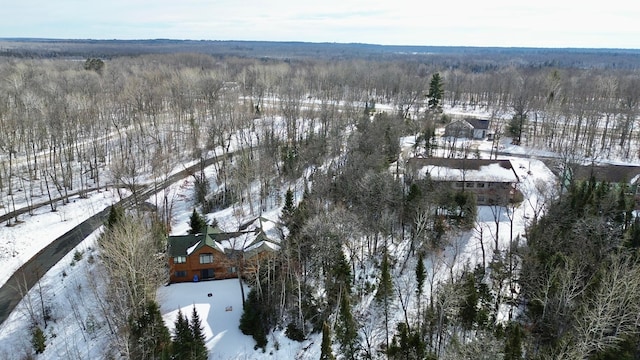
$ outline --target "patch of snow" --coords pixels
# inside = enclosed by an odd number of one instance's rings
[[[198,242],[192,246],[190,247],[186,250],[186,254],[189,255],[193,252],[200,243],[200,241]]]
[[[460,181],[462,180],[478,182],[482,181],[489,182],[510,182],[514,183],[518,181],[513,170],[505,168],[496,163],[483,166],[480,166],[479,170],[471,169],[459,169],[441,166],[429,165],[423,166],[419,171],[420,176],[424,177],[428,173],[433,180],[448,181]]]

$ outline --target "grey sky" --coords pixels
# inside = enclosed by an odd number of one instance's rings
[[[148,39],[159,38],[182,39],[298,41],[323,42],[356,42],[392,45],[504,46],[625,48],[640,48],[640,2],[624,0],[610,0],[597,4],[591,1],[555,0],[521,1],[517,0],[453,1],[388,0],[383,2],[372,0],[324,0],[320,1],[199,0],[0,0],[3,20],[0,24],[0,37],[32,37],[90,39]]]

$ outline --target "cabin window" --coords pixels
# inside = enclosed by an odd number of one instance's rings
[[[470,182],[466,183],[466,188],[472,188],[474,187],[474,183],[468,183]]]
[[[175,277],[180,278],[185,277],[187,276],[187,272],[185,271],[176,271],[175,273]]]
[[[485,187],[485,183],[478,183],[477,182],[476,187],[480,188],[484,188]]]
[[[200,264],[206,264],[213,263],[213,254],[200,254]]]
[[[177,264],[186,263],[186,256],[175,256],[173,260],[174,264]]]
[[[229,267],[227,270],[227,272],[231,274],[236,273],[236,267]]]
[[[461,188],[463,187],[463,183],[461,182],[456,182],[455,185],[456,188]]]

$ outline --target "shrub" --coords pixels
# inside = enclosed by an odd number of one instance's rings
[[[83,252],[78,250],[77,249],[74,253],[73,259],[75,262],[79,262],[83,257]]]
[[[31,340],[34,350],[37,353],[35,354],[39,354],[43,353],[46,347],[46,336],[43,331],[39,326],[34,326],[31,331],[32,338]]]
[[[302,330],[293,322],[290,322],[287,326],[285,333],[288,338],[296,341],[301,342],[305,340],[304,334]]]

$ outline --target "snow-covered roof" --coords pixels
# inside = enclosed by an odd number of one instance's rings
[[[224,240],[220,240],[220,244],[226,249],[231,250],[243,250],[246,246],[254,241],[255,236],[255,232],[251,231],[250,233],[249,231],[241,233],[233,233],[237,236],[232,236]]]
[[[255,251],[261,248],[265,248],[268,250],[277,251],[280,249],[280,245],[273,243],[269,241],[260,241],[260,242],[253,244],[245,249],[245,252],[249,253],[253,251]]]
[[[408,165],[413,170],[417,176],[422,178],[429,174],[432,180],[442,181],[490,182],[513,183],[519,182],[519,179],[512,166],[509,160],[466,159],[432,158],[411,158]]]
[[[230,232],[225,232],[217,228],[207,227],[204,233],[189,235],[185,235],[169,236],[169,248],[170,256],[190,255],[195,251],[205,245],[209,246],[224,253],[228,251],[249,251],[258,252],[263,250],[276,251],[280,249],[280,242],[283,235],[280,224],[275,221],[262,216],[255,219],[240,231]]]
[[[264,217],[259,217],[258,220],[260,228],[265,235],[272,241],[279,242],[281,234],[281,231],[279,225],[277,222]]]
[[[200,243],[200,241],[196,243],[195,244],[188,248],[187,247],[186,254],[186,255],[190,255],[198,246]]]

